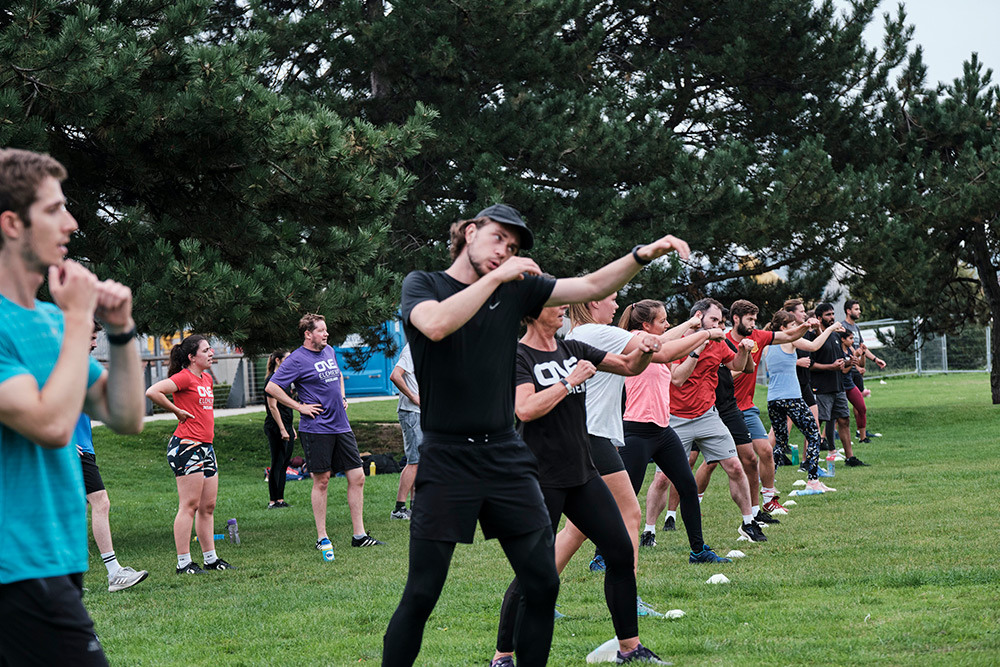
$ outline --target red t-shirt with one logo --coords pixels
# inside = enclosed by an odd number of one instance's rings
[[[173,403],[193,416],[177,426],[173,434],[179,438],[188,439],[204,443],[212,443],[214,438],[214,410],[213,378],[207,370],[199,378],[187,367],[168,378],[178,387],[173,394]]]
[[[742,373],[734,378],[734,390],[738,409],[742,411],[754,406],[754,395],[756,383],[756,372]],[[764,348],[772,343],[774,338],[774,332],[754,329],[749,337],[754,343],[754,347],[750,350],[755,370],[758,368],[764,352]],[[730,330],[726,335],[729,340],[737,344]]]
[[[700,354],[694,370],[687,380],[679,386],[671,384],[670,397],[670,415],[685,419],[691,419],[705,414],[715,403],[715,394],[718,381],[718,368],[720,364],[730,362],[736,355],[723,341],[710,341]]]

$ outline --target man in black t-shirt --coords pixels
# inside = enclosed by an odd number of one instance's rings
[[[539,485],[535,459],[514,430],[513,395],[516,341],[520,320],[526,315],[537,317],[544,306],[599,300],[623,287],[645,264],[674,250],[686,258],[687,243],[668,235],[583,277],[555,280],[543,278],[536,262],[516,255],[531,248],[534,238],[518,211],[499,203],[451,226],[452,265],[444,272],[413,272],[404,280],[401,303],[402,319],[411,350],[420,393],[423,440],[411,522],[410,565],[405,590],[384,637],[383,665],[411,665],[417,658],[425,624],[443,588],[456,542],[472,543],[477,519],[487,539],[498,537],[521,584],[525,607],[516,642],[521,666],[546,664],[551,641],[553,613],[559,582],[555,568],[552,530]]]
[[[849,432],[849,409],[843,382],[844,357],[841,346],[840,336],[835,331],[827,339],[820,349],[812,353],[811,382],[816,398],[819,411],[819,421],[827,423],[827,439],[832,444],[832,434],[830,424],[834,424],[844,449],[845,464],[850,467],[867,466],[854,455]],[[834,307],[829,303],[820,303],[816,309],[816,316],[820,321],[821,331],[835,325]]]

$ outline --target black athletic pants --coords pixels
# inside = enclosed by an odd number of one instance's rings
[[[542,488],[553,526],[558,526],[561,515],[565,515],[585,535],[597,545],[604,557],[607,568],[604,583],[605,596],[617,637],[629,638],[638,636],[636,608],[636,581],[633,566],[632,544],[613,495],[599,476],[582,485],[568,488]],[[502,602],[496,649],[501,652],[518,652],[518,664],[527,664],[516,640],[519,628],[523,623],[524,600],[520,591],[519,579],[515,578],[507,590]]]
[[[95,633],[93,624],[82,602],[82,573],[61,576],[25,580],[0,585],[0,667],[36,665],[41,666],[56,665],[107,666],[105,655]]]
[[[554,618],[553,613],[560,581],[554,563],[554,538],[551,526],[530,533],[498,539],[522,587],[525,602],[524,614],[516,633],[515,642],[519,649],[518,663],[523,667],[546,664],[551,644]],[[410,537],[409,572],[403,595],[384,636],[382,665],[392,667],[413,665],[419,652],[425,624],[441,593],[456,543],[414,538]]]
[[[284,491],[286,480],[286,471],[294,448],[295,438],[291,437],[287,440],[283,440],[277,427],[265,426],[264,430],[269,442],[271,457],[271,466],[268,482],[270,501],[273,502],[284,498]]]
[[[680,497],[680,513],[689,541],[691,552],[700,553],[704,546],[701,523],[701,515],[696,482],[683,445],[673,429],[652,423],[624,421],[625,447],[619,451],[636,495],[642,487],[649,460],[652,459],[677,490]]]

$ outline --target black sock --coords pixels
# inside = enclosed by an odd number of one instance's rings
[[[405,508],[405,502],[403,502],[397,501],[396,503],[395,510],[400,510]]]

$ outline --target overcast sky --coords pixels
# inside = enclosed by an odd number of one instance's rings
[[[980,61],[984,63],[984,70],[991,67],[994,71],[993,83],[1000,81],[1000,40],[997,35],[1000,28],[1000,0],[902,0],[907,16],[907,23],[915,27],[912,44],[923,45],[924,61],[928,68],[928,84],[932,85],[939,81],[949,82],[962,75],[962,64],[971,57],[973,51],[978,52]],[[895,15],[899,0],[883,0],[878,12],[879,16],[869,27],[866,33],[866,40],[870,46],[881,45],[884,23],[880,14],[887,12]]]

